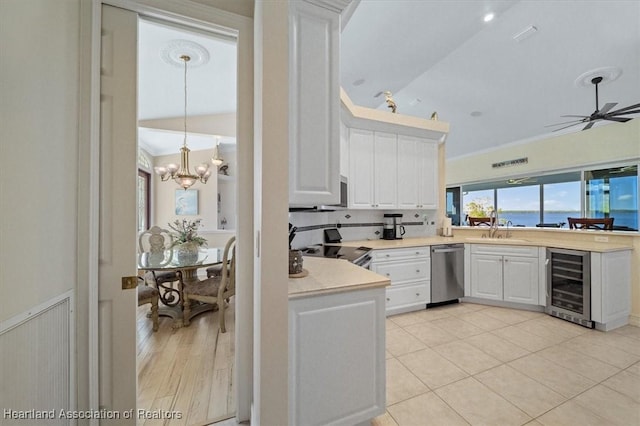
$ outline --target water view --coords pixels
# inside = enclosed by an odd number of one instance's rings
[[[514,226],[535,227],[540,221],[540,215],[539,211],[501,211],[499,215],[501,222],[510,220]],[[636,211],[612,211],[609,216],[614,218],[614,226],[625,226],[634,230],[638,230],[638,220]],[[568,228],[568,217],[581,217],[580,211],[545,211],[544,216],[544,224],[564,223],[564,228]]]

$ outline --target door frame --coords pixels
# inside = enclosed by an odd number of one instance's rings
[[[236,365],[234,379],[236,398],[236,416],[239,421],[250,420],[253,386],[253,266],[253,229],[254,225],[253,174],[254,151],[253,134],[253,19],[185,0],[91,0],[90,4],[82,2],[81,11],[82,20],[81,45],[83,80],[80,101],[84,106],[80,121],[81,132],[89,143],[80,151],[78,159],[81,165],[80,180],[86,182],[79,190],[79,214],[85,213],[87,222],[78,225],[78,230],[87,232],[84,239],[79,238],[79,254],[86,248],[86,263],[78,267],[79,277],[86,277],[86,288],[78,284],[78,295],[86,302],[86,309],[78,310],[78,316],[85,316],[86,324],[78,328],[80,353],[78,381],[79,389],[86,390],[86,399],[77,404],[92,410],[99,410],[99,354],[98,347],[100,339],[98,313],[99,231],[100,111],[100,82],[101,6],[105,4],[133,11],[142,16],[152,17],[183,26],[234,35],[237,39],[238,65],[238,106],[236,119],[238,148],[238,169],[244,171],[238,175],[237,200],[238,215],[237,234],[237,253],[239,265],[247,265],[237,270],[236,333]],[[90,424],[98,424],[94,418]]]

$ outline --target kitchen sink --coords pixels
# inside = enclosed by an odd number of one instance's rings
[[[528,240],[521,239],[507,238],[502,238],[476,237],[467,237],[466,239],[467,241],[478,242],[503,242],[507,243],[510,242],[515,243],[524,242],[528,242]]]

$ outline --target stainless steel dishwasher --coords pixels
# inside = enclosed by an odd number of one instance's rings
[[[432,246],[431,250],[431,304],[457,300],[464,296],[464,244],[448,244]]]

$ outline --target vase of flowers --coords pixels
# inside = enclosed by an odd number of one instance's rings
[[[198,258],[198,251],[201,246],[205,246],[207,243],[206,239],[197,235],[197,230],[200,226],[202,219],[190,220],[183,219],[182,221],[176,219],[173,223],[169,223],[169,227],[174,232],[171,232],[173,239],[171,246],[175,251],[179,263],[195,263]]]

